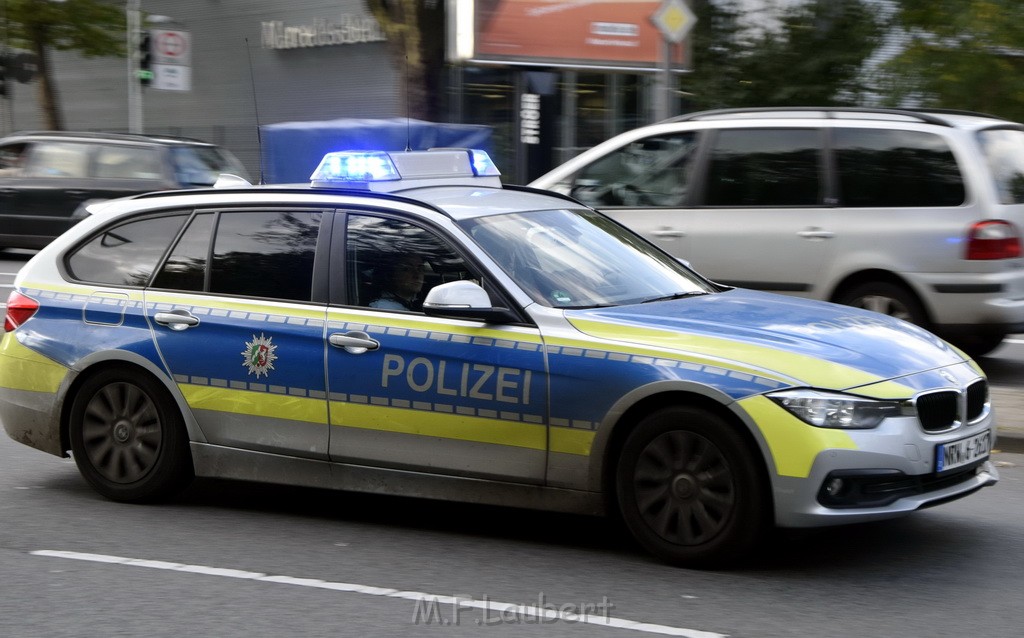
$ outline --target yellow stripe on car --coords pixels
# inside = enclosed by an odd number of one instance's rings
[[[283,395],[273,393],[252,391],[179,383],[178,386],[190,407],[201,410],[208,410],[268,417],[279,419],[317,423],[326,423],[328,418],[325,399]]]
[[[65,367],[22,345],[17,339],[14,332],[3,334],[0,340],[0,387],[17,390],[56,393],[59,387],[69,370]]]
[[[675,356],[704,362],[717,361],[724,365],[727,360],[729,369],[742,370],[765,376],[773,376],[767,371],[776,371],[776,375],[785,375],[794,379],[814,379],[814,386],[837,389],[865,385],[882,381],[882,377],[847,366],[777,348],[761,346],[727,339],[683,334],[678,332],[585,320],[571,319],[571,323],[583,333],[603,339],[641,343],[657,349],[661,357]]]
[[[547,429],[545,425],[450,413],[436,412],[331,401],[331,425],[348,427],[495,444],[539,450],[547,449]]]
[[[801,421],[766,397],[759,395],[739,401],[738,404],[745,409],[760,430],[769,448],[779,475],[802,478],[808,477],[815,459],[824,451],[831,449],[857,449],[856,445],[848,433],[841,430],[825,428],[817,428]]]

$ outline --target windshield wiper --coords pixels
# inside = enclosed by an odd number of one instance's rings
[[[708,292],[702,291],[690,291],[688,292],[681,292],[669,295],[655,297],[643,300],[639,303],[649,303],[673,300],[709,294]]]

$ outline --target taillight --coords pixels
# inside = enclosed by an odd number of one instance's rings
[[[1019,234],[1015,226],[1010,222],[999,220],[988,220],[973,224],[968,234],[966,253],[966,260],[991,260],[1017,258],[1021,256],[1021,243]]]
[[[39,307],[38,302],[14,290],[9,296],[7,301],[6,314],[4,321],[4,332],[11,332],[17,328],[35,314]]]

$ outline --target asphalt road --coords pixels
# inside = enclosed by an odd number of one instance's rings
[[[198,481],[180,500],[161,506],[131,506],[105,501],[87,487],[71,461],[40,453],[0,436],[0,637],[209,636],[213,637],[344,636],[653,636],[796,638],[1019,636],[1024,614],[1018,602],[1024,586],[1024,555],[1018,549],[1024,534],[1024,455],[1014,452],[1016,438],[1004,436],[994,457],[1001,474],[1001,483],[965,499],[890,522],[777,535],[748,566],[721,572],[675,569],[655,562],[603,519],[487,507],[214,481]],[[994,397],[1001,424],[1015,421],[1024,371],[1024,344],[1013,340],[981,363],[995,383]]]
[[[693,571],[662,566],[635,548],[605,520],[518,510],[213,481],[198,482],[178,502],[156,506],[123,505],[101,499],[88,488],[72,463],[0,438],[0,635],[14,637],[214,636],[218,637],[337,636],[647,636],[831,638],[977,636],[1020,636],[1024,559],[1018,544],[1024,533],[1024,455],[996,453],[1003,481],[968,498],[894,521],[777,537],[748,565],[732,571]],[[547,609],[561,616],[543,623],[529,607]]]

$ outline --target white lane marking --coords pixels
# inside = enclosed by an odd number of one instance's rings
[[[521,617],[543,618],[553,621],[559,620],[668,636],[679,636],[687,638],[727,638],[726,634],[641,622],[607,616],[594,616],[561,612],[554,608],[545,608],[487,600],[478,600],[455,596],[441,595],[348,583],[335,582],[214,567],[96,554],[56,550],[37,550],[29,553],[39,556],[185,572],[211,576],[218,576],[347,592],[468,608],[475,608],[497,613],[506,613]]]

